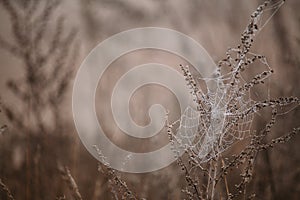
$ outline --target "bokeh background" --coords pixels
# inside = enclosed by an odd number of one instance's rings
[[[178,0],[143,0],[139,1],[129,0],[65,0],[53,5],[47,1],[35,1],[15,0],[9,1],[1,0],[0,9],[0,90],[2,110],[0,114],[0,125],[8,125],[0,135],[0,177],[10,190],[16,199],[53,199],[65,195],[67,199],[72,199],[72,193],[59,170],[60,166],[68,166],[83,199],[112,199],[107,176],[97,170],[97,162],[82,145],[76,132],[72,117],[71,102],[72,85],[76,71],[85,57],[100,42],[114,34],[133,28],[153,26],[168,28],[182,32],[198,41],[208,52],[216,63],[223,58],[228,47],[236,46],[251,14],[262,1],[245,1],[235,0],[221,1],[213,0],[209,1],[199,0],[182,1]],[[300,2],[296,0],[288,0],[278,11],[258,35],[252,51],[265,55],[275,72],[266,88],[257,88],[256,94],[253,98],[265,98],[267,89],[271,90],[271,97],[288,96],[300,97],[299,85],[300,43]],[[251,186],[260,199],[298,199],[300,192],[300,170],[299,135],[287,144],[278,145],[276,148],[260,153],[257,160],[254,178]],[[138,196],[150,199],[181,199],[182,195],[180,190],[185,183],[184,176],[175,162],[168,167],[152,173],[142,174],[120,174],[128,185]],[[132,66],[148,62],[157,62],[170,65],[179,70],[179,64],[186,63],[182,59],[165,52],[145,50],[131,53],[122,57],[112,64],[111,71],[106,73],[97,92],[97,114],[101,117],[110,112],[106,104],[115,81],[124,71],[117,69],[128,69]],[[143,92],[137,93],[131,104],[133,118],[141,125],[147,124],[149,118],[145,113],[151,104],[159,102],[174,112],[169,119],[174,120],[179,118],[179,108],[174,96],[163,88],[155,87],[145,87]],[[103,122],[112,140],[122,147],[139,152],[163,146],[168,140],[164,130],[148,143],[144,141],[134,141],[134,146],[118,129],[109,115]],[[300,109],[295,109],[281,117],[268,139],[282,135],[299,126]],[[267,121],[268,115],[257,115],[252,129],[260,129]],[[6,194],[0,189],[0,199],[6,199]],[[17,12],[19,17],[13,17],[12,9]],[[231,183],[235,183],[233,174]],[[55,50],[50,52],[52,45]]]

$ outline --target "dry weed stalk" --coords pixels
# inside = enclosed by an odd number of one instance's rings
[[[272,99],[268,94],[268,99],[261,101],[256,101],[251,98],[251,91],[257,84],[265,84],[265,82],[274,71],[269,65],[265,57],[261,55],[250,52],[255,37],[268,21],[262,24],[262,17],[265,11],[275,9],[271,16],[277,11],[284,1],[266,1],[256,9],[256,10],[251,16],[249,23],[241,37],[241,43],[235,48],[230,48],[226,53],[226,58],[220,61],[216,72],[212,78],[206,79],[209,86],[206,93],[202,91],[197,81],[192,75],[188,67],[181,66],[182,70],[195,101],[197,105],[197,110],[193,111],[189,107],[181,118],[179,127],[176,135],[174,129],[177,121],[171,124],[167,121],[167,129],[170,141],[172,145],[175,156],[179,165],[184,172],[186,180],[188,185],[183,191],[189,199],[219,199],[221,196],[227,199],[231,199],[243,196],[250,199],[256,196],[252,194],[247,191],[247,186],[252,179],[256,157],[259,152],[273,147],[274,145],[287,142],[294,136],[300,132],[300,128],[295,128],[291,133],[272,140],[268,143],[264,143],[263,140],[270,132],[275,123],[277,115],[277,108],[281,108],[285,106],[294,105],[294,108],[300,105],[300,100],[296,97],[283,97]],[[249,134],[252,121],[255,113],[256,113],[266,108],[272,108],[272,113],[271,120],[266,124],[265,128],[258,133]],[[229,148],[231,148],[236,141],[245,139],[247,137],[250,141],[238,155],[232,156],[232,158],[223,158],[222,152]],[[255,64],[264,66],[267,69],[258,74],[248,81],[244,80],[243,73],[248,69]],[[228,175],[236,168],[241,169],[240,179],[240,183],[236,184],[234,188],[228,186],[227,179]],[[185,151],[185,157],[180,157],[180,151]]]
[[[0,179],[0,186],[2,190],[3,190],[7,197],[7,199],[11,200],[15,200],[15,199],[11,193],[8,187],[3,183],[2,179]]]
[[[59,170],[63,179],[67,184],[71,192],[74,199],[77,200],[82,200],[82,197],[80,193],[76,182],[75,183],[75,179],[72,176],[70,171],[68,167],[66,167],[58,166],[58,170]]]
[[[60,196],[55,199],[57,200],[66,200],[66,197],[63,195],[64,196]]]
[[[106,158],[102,153],[100,149],[95,145],[94,146],[94,147],[102,162],[98,164],[98,171],[103,173],[103,174],[107,176],[110,189],[111,192],[114,198],[114,199],[118,200],[118,199],[138,200],[139,198],[131,191],[127,185],[127,184],[120,176],[117,171],[110,167],[109,163],[106,162]]]
[[[6,126],[8,125],[3,124],[5,125],[0,125],[0,135],[4,134],[6,131],[8,127]],[[0,114],[2,112],[1,108],[2,104],[0,102]]]

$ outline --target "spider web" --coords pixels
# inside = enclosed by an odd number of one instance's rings
[[[253,120],[253,114],[246,115],[242,118],[236,121],[238,122],[232,123],[238,116],[246,110],[251,103],[251,99],[240,98],[236,105],[241,105],[234,114],[227,110],[228,105],[231,99],[229,94],[223,93],[223,89],[218,88],[216,93],[209,94],[209,103],[211,103],[213,108],[210,113],[203,113],[191,107],[187,107],[180,120],[180,124],[177,133],[177,139],[183,148],[191,150],[201,162],[205,162],[214,157],[228,148],[236,141],[244,139],[246,135],[250,132],[251,125]]]
[[[178,143],[180,149],[187,151],[197,158],[198,162],[205,162],[215,157],[231,146],[235,142],[243,139],[249,134],[254,116],[255,110],[255,101],[250,98],[250,91],[256,84],[263,84],[273,72],[267,62],[265,57],[260,55],[249,52],[249,50],[254,38],[282,5],[284,1],[265,1],[251,16],[250,23],[243,32],[241,40],[243,43],[236,48],[230,48],[226,53],[227,57],[220,62],[217,70],[213,78],[202,78],[207,84],[207,91],[205,94],[200,87],[196,87],[196,82],[193,78],[187,66],[182,68],[187,81],[197,105],[197,110],[192,107],[187,107],[180,119],[177,133],[174,137]],[[241,73],[251,65],[258,63],[267,70],[257,74],[250,81],[246,81]],[[270,99],[269,88],[268,89],[268,99]],[[271,10],[271,13],[265,13]]]

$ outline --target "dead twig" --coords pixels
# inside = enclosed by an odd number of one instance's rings
[[[9,200],[15,200],[15,198],[14,198],[6,184],[3,183],[2,179],[0,179],[0,186],[3,191],[4,191],[6,195]]]
[[[75,180],[72,176],[70,171],[68,167],[58,166],[58,168],[64,181],[66,182],[71,192],[74,199],[77,200],[82,200],[82,197],[79,191],[79,189]]]

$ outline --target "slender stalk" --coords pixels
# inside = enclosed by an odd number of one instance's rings
[[[4,184],[2,180],[0,178],[0,186],[3,191],[4,191],[6,195],[9,200],[15,200],[15,199],[11,193],[11,192],[7,186],[8,185]]]

